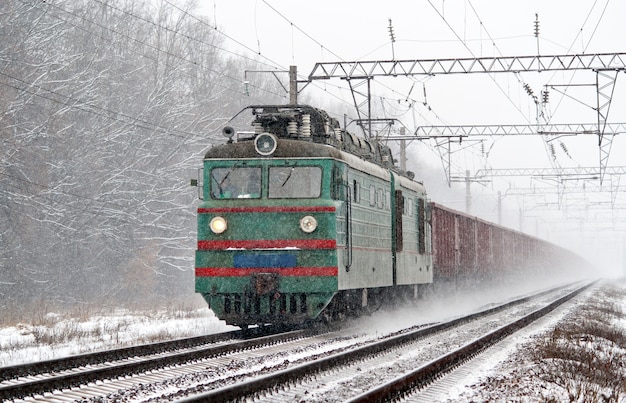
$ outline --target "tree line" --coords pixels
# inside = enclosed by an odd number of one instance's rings
[[[259,61],[224,51],[223,37],[208,18],[199,15],[193,2],[114,0],[5,0],[0,3],[0,124],[0,307],[5,311],[25,310],[42,301],[62,306],[80,303],[120,305],[162,301],[193,292],[194,251],[196,247],[196,192],[188,183],[201,163],[202,151],[222,139],[219,132],[223,122],[249,103],[286,103],[287,97],[277,83],[259,76],[249,95],[243,95],[242,78],[246,69],[268,68]]]

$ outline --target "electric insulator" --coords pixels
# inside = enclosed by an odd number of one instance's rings
[[[533,96],[534,94],[533,90],[532,89],[529,84],[525,83],[524,82],[523,86],[526,91],[528,95]]]
[[[336,128],[331,130],[333,131],[335,138],[335,139],[340,145],[342,142],[341,130],[340,128]]]
[[[389,19],[389,24],[388,28],[390,36],[391,42],[395,42],[395,37],[391,19]]]
[[[564,143],[562,142],[560,142],[560,145],[565,154],[569,157],[570,156],[568,150],[568,149]]]
[[[302,125],[300,129],[301,129],[301,136],[306,137],[310,137],[311,135],[311,122],[310,115],[308,114],[303,114],[302,117]]]
[[[544,90],[543,92],[542,90],[542,97],[543,103],[548,103],[549,99],[549,92],[548,90]]]
[[[290,136],[297,136],[298,132],[298,129],[297,122],[293,121],[289,121],[287,125],[287,131]]]
[[[534,22],[534,36],[537,37],[539,36],[539,25],[538,14],[535,14],[536,18]]]

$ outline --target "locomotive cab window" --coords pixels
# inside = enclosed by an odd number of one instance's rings
[[[372,206],[372,207],[376,205],[376,189],[374,185],[371,185],[370,187],[369,198],[370,206]]]
[[[213,168],[210,173],[210,190],[211,198],[216,199],[255,198],[261,198],[261,167],[225,167],[223,168]]]
[[[322,171],[320,167],[308,166],[310,167],[296,166],[289,167],[269,167],[269,185],[268,198],[315,198],[320,197],[321,193],[322,177]]]
[[[354,180],[353,183],[353,200],[355,203],[359,203],[361,198],[361,192],[360,183],[356,180]]]
[[[409,197],[404,200],[404,214],[408,216],[413,216],[413,199]]]

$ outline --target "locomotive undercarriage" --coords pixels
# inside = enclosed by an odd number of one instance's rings
[[[321,311],[332,297],[332,294],[324,293],[282,293],[276,292],[269,294],[261,295],[251,292],[241,293],[210,295],[203,296],[209,303],[210,308],[217,312],[221,312],[220,318],[232,325],[245,327],[249,325],[258,324],[260,325],[270,323],[297,324],[304,323],[318,316]]]
[[[337,292],[331,301],[321,314],[321,320],[328,322],[342,321],[346,318],[355,317],[371,314],[384,307],[391,307],[404,304],[413,303],[421,298],[431,284],[418,284],[413,285],[346,290]]]
[[[318,320],[326,323],[339,322],[349,318],[353,318],[374,313],[384,307],[390,307],[414,302],[421,298],[428,288],[428,284],[414,285],[364,289],[342,290],[335,293],[281,293],[270,287],[264,290],[257,287],[248,289],[243,293],[221,294],[205,294],[204,296],[212,310],[220,313],[219,317],[232,325],[244,327],[256,324],[261,325],[270,323],[297,324]]]

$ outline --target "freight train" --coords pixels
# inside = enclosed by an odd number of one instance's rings
[[[414,174],[396,169],[390,148],[380,142],[366,140],[342,129],[337,121],[323,111],[307,105],[262,105],[245,108],[252,114],[249,132],[227,126],[222,131],[229,141],[207,150],[197,183],[201,202],[198,208],[198,238],[195,265],[195,287],[218,317],[230,324],[243,327],[259,324],[297,324],[315,320],[334,321],[373,310],[392,300],[417,298],[434,283],[466,278],[498,277],[511,270],[526,271],[550,266],[569,256],[567,252],[551,244],[446,208],[428,201],[425,187],[414,179]]]

